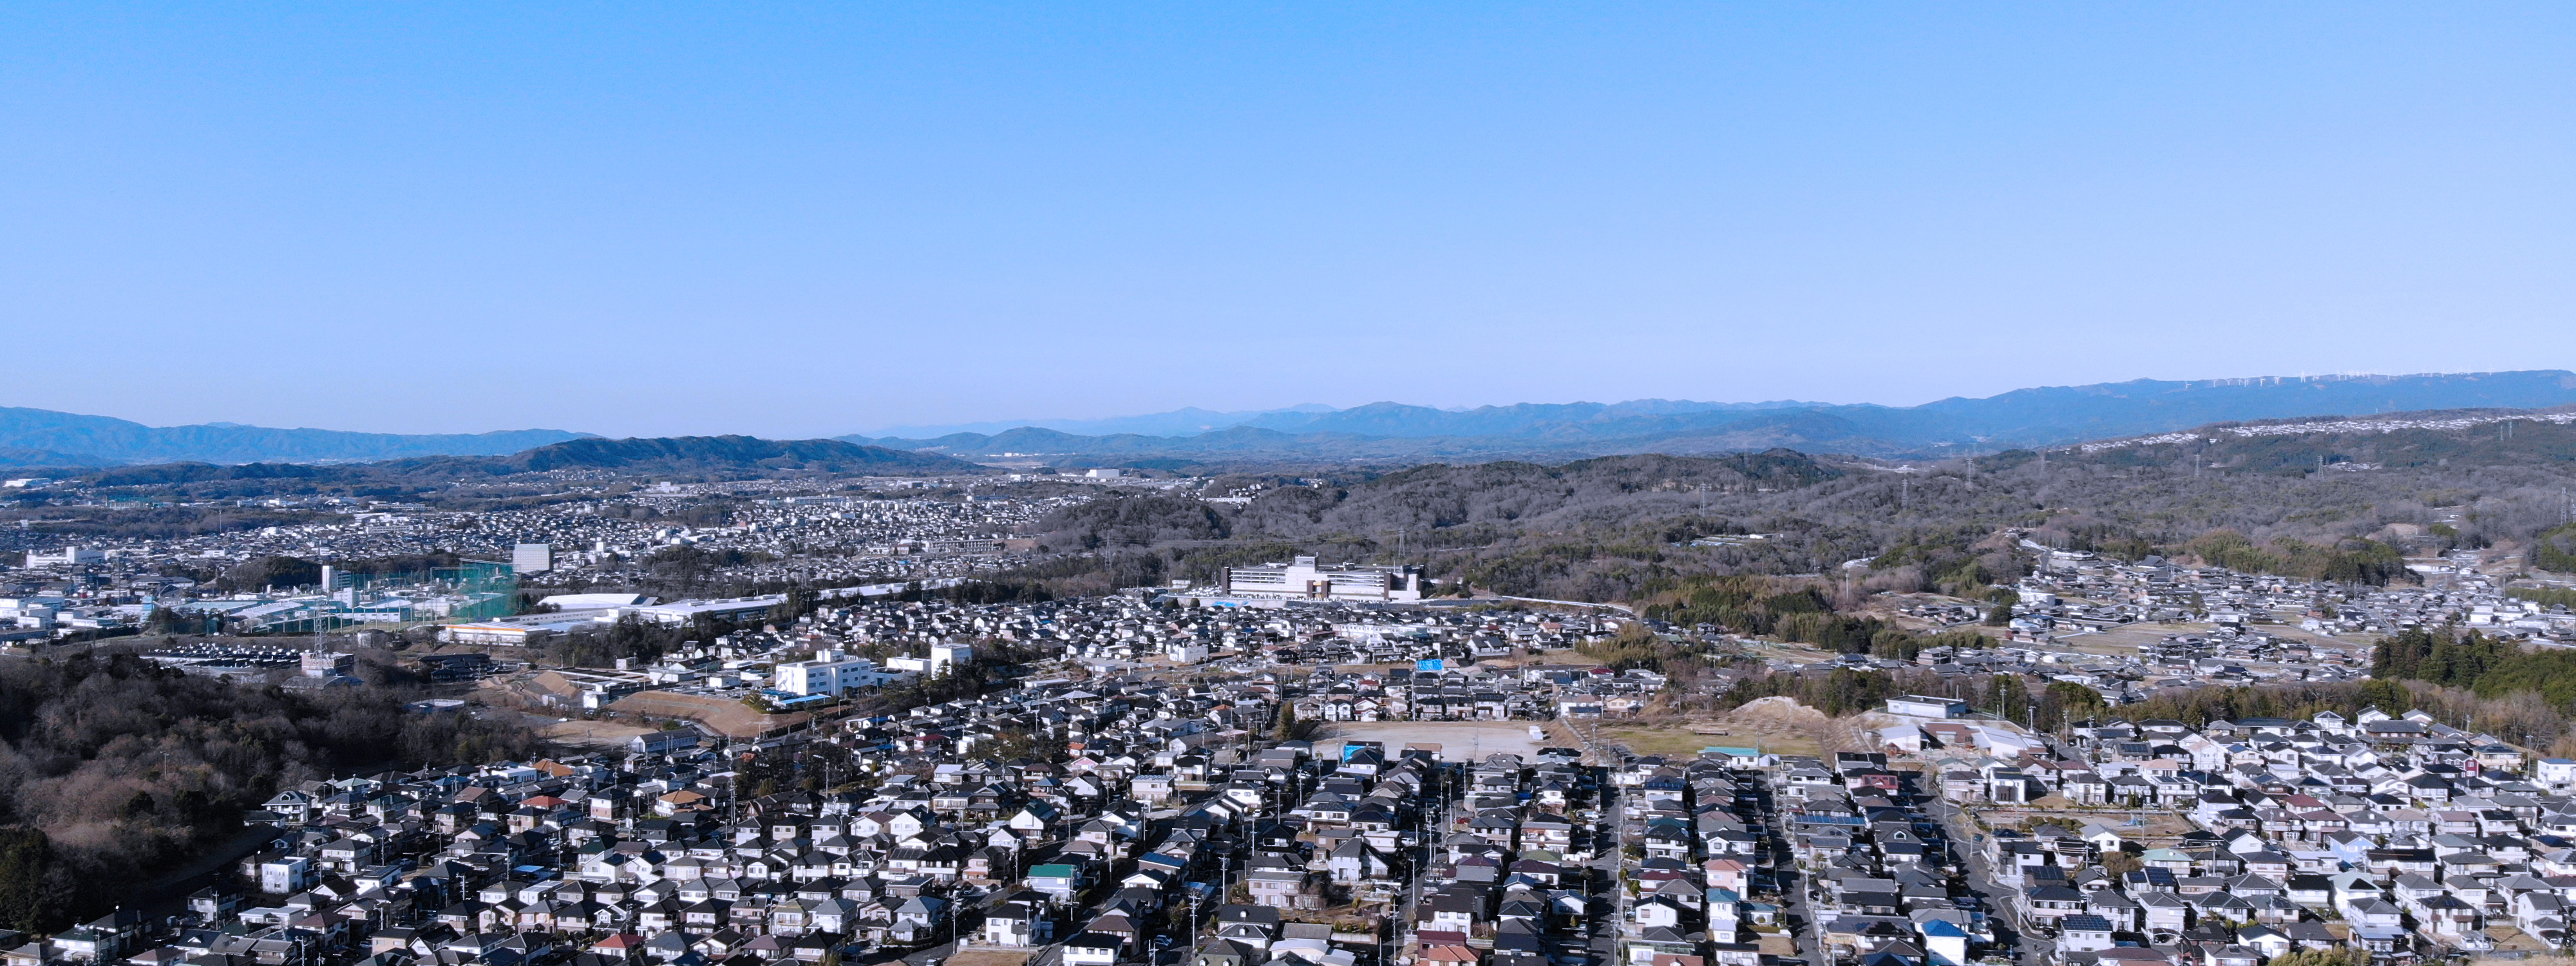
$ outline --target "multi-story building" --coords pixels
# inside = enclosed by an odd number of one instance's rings
[[[1228,595],[1261,596],[1350,601],[1409,601],[1422,599],[1423,579],[1419,567],[1366,565],[1319,565],[1313,556],[1299,556],[1289,563],[1225,569],[1220,580]]]

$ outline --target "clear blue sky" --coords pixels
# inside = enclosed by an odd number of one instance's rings
[[[1909,403],[2027,386],[2157,377],[2576,368],[2576,5],[2556,4],[1453,4],[894,5],[54,4],[0,5],[0,320],[14,337],[0,402],[169,423],[212,421],[393,431],[555,427],[619,434],[823,435],[894,424],[1396,400],[1431,405],[1664,398]]]

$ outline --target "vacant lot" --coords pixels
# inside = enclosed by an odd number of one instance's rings
[[[1632,754],[1696,755],[1702,747],[1754,747],[1768,753],[1790,755],[1818,755],[1835,751],[1865,750],[1872,746],[1867,730],[1885,723],[1885,716],[1868,714],[1833,719],[1788,697],[1769,697],[1750,702],[1720,717],[1675,721],[1604,722],[1599,732],[1603,740],[1623,744]]]
[[[810,716],[802,713],[765,715],[738,702],[711,696],[649,690],[630,695],[610,705],[611,711],[658,718],[695,720],[730,738],[750,738],[781,731],[805,722]]]
[[[1603,740],[1623,745],[1631,754],[1694,757],[1704,747],[1729,744],[1732,738],[1698,734],[1681,727],[1657,728],[1621,725],[1601,728],[1600,734]]]
[[[563,745],[592,748],[607,748],[625,745],[633,736],[649,733],[655,729],[627,723],[610,721],[587,721],[575,719],[567,722],[550,722],[540,729],[539,736],[546,741]]]
[[[1578,747],[1562,731],[1550,730],[1546,741],[1533,741],[1529,734],[1530,725],[1547,723],[1524,721],[1470,721],[1448,722],[1424,721],[1420,722],[1335,722],[1326,724],[1316,739],[1316,755],[1337,757],[1344,741],[1382,741],[1391,755],[1410,744],[1439,745],[1445,762],[1474,761],[1495,753],[1515,754],[1532,761],[1538,749],[1547,746]]]

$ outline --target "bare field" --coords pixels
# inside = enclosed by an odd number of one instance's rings
[[[622,745],[635,736],[652,732],[654,729],[628,723],[609,721],[587,721],[576,719],[571,721],[550,723],[539,730],[539,737],[549,742],[572,746],[595,748],[608,748]]]
[[[1021,966],[1029,960],[1031,953],[1025,952],[984,948],[962,949],[947,959],[948,966]]]
[[[695,720],[731,738],[750,738],[801,724],[811,716],[804,714],[765,715],[738,702],[705,696],[646,690],[628,696],[609,706],[615,711],[652,717]]]
[[[1639,755],[1694,756],[1704,747],[1727,744],[1731,738],[1697,734],[1680,727],[1658,728],[1628,725],[1601,728],[1600,733],[1602,739],[1625,746],[1630,753]]]
[[[1767,753],[1794,755],[1820,755],[1835,751],[1864,750],[1872,744],[1865,731],[1883,722],[1873,714],[1834,719],[1783,696],[1758,699],[1717,718],[1668,722],[1648,721],[1604,724],[1599,731],[1604,739],[1624,744],[1634,754],[1696,755],[1700,749],[1708,746],[1755,747]]]
[[[2141,646],[2157,643],[2168,635],[2198,635],[2208,633],[2215,625],[2191,623],[2137,623],[2111,628],[2101,633],[2081,636],[2065,641],[2068,645],[2082,648],[2103,647],[2120,649],[2121,653],[2131,652]]]
[[[1315,741],[1317,755],[1337,756],[1345,741],[1382,741],[1391,755],[1409,744],[1438,744],[1444,761],[1472,761],[1496,753],[1514,754],[1533,761],[1539,748],[1547,746],[1580,747],[1553,722],[1507,721],[1405,721],[1401,722],[1331,722],[1323,725]],[[1528,732],[1532,724],[1546,725],[1550,737],[1544,741],[1532,741]]]

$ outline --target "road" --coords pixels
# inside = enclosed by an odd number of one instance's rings
[[[1993,880],[1979,841],[1980,835],[1961,808],[1936,793],[1927,796],[1928,809],[1942,829],[1955,867],[1964,870],[1968,889],[1981,898],[1988,912],[1997,944],[2023,966],[2044,966],[2049,957],[2041,950],[2053,944],[2023,941],[2019,922],[2020,894],[2018,889],[2001,886]]]
[[[1778,782],[1783,774],[1772,771],[1764,782],[1759,809],[1766,835],[1775,887],[1779,892],[1791,937],[1800,956],[1814,966],[1830,966],[1830,960],[1825,957],[1821,934],[1822,923],[1807,897],[1810,886],[1807,877],[1796,865],[1794,852],[1786,838],[1787,825],[1779,810]]]
[[[1599,814],[1612,830],[1611,846],[1599,852],[1586,868],[1614,893],[1608,903],[1611,915],[1594,917],[1590,947],[1595,964],[1619,963],[1618,936],[1626,915],[1626,890],[1620,879],[1626,863],[1624,848],[1626,821],[1615,784],[1609,781],[1605,770],[1604,778],[1599,784]]]
[[[1963,819],[1959,809],[1935,795],[1917,796],[1922,808],[1941,828],[1950,867],[1965,870],[1966,885],[1989,912],[1998,946],[2023,966],[2045,966],[2046,956],[2041,950],[2046,944],[2021,942],[2017,925],[2018,891],[1997,885],[1987,873],[1983,859],[1976,850],[1973,830]],[[1810,898],[1811,883],[1794,861],[1786,837],[1788,830],[1778,805],[1780,775],[1774,773],[1767,782],[1761,809],[1774,874],[1797,951],[1813,966],[1832,966],[1822,939],[1823,920]]]
[[[1451,795],[1465,783],[1457,781],[1444,766],[1433,773],[1439,786],[1434,797],[1425,804],[1419,819],[1423,850],[1420,861],[1410,874],[1403,906],[1396,917],[1396,922],[1386,931],[1393,948],[1382,953],[1381,963],[1393,963],[1398,954],[1412,943],[1414,936],[1412,910],[1420,906],[1423,882],[1434,862],[1433,855],[1451,831]]]

